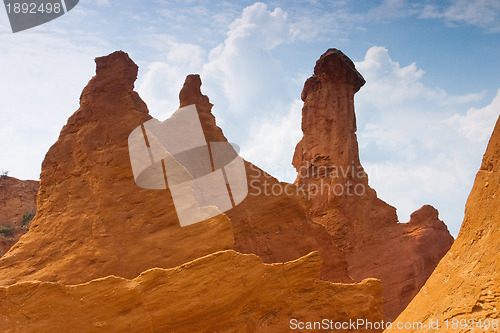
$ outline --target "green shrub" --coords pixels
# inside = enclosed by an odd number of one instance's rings
[[[23,215],[22,225],[27,228],[29,228],[30,223],[34,217],[36,213],[36,212],[32,210],[27,212]]]
[[[0,227],[0,236],[7,237],[12,237],[14,234],[14,227],[5,225],[1,226]]]

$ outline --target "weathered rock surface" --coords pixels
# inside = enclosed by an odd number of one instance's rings
[[[419,322],[423,324],[423,329],[409,329],[404,332],[433,332],[437,330],[429,328],[430,320],[434,323],[439,322],[441,332],[498,332],[500,328],[500,117],[499,117],[485,153],[480,169],[477,174],[473,187],[466,203],[464,220],[458,236],[450,250],[441,260],[435,270],[420,291],[401,315],[397,318],[397,322]],[[496,327],[491,326],[494,319],[497,323]],[[387,330],[392,333],[400,330]],[[446,321],[450,326],[446,330]],[[485,326],[488,321],[490,326]]]
[[[110,275],[131,278],[152,267],[169,268],[220,250],[232,249],[234,241],[232,227],[228,218],[223,214],[203,222],[183,228],[179,226],[173,203],[169,191],[143,190],[135,185],[128,152],[128,137],[132,130],[151,118],[144,103],[133,89],[137,74],[138,68],[125,52],[116,52],[108,56],[96,59],[96,76],[91,79],[81,96],[80,107],[70,118],[62,130],[59,139],[49,150],[42,165],[41,182],[37,202],[37,213],[31,224],[30,230],[0,260],[0,286],[22,281],[36,280],[75,284]]]
[[[368,184],[368,178],[359,160],[354,103],[354,95],[365,82],[350,59],[339,50],[330,49],[317,60],[313,76],[306,81],[302,94],[304,103],[302,117],[303,138],[297,145],[292,162],[298,173],[296,184],[310,196],[312,204],[309,213],[312,219],[326,227],[335,243],[347,254],[350,275],[356,280],[371,277],[381,278],[384,288],[385,310],[386,319],[394,319],[417,293],[453,241],[444,223],[438,219],[438,212],[430,206],[424,206],[412,215],[410,223],[399,224],[395,208],[378,198],[376,193]]]
[[[0,179],[0,227],[4,232],[0,232],[0,256],[7,252],[19,239],[28,229],[29,225],[29,221],[25,221],[24,216],[28,216],[36,211],[36,198],[39,186],[39,182],[31,180],[21,180],[3,175]]]
[[[133,280],[112,276],[77,285],[64,285],[48,282],[22,282],[6,287],[0,287],[0,326],[3,332],[82,332],[150,332],[289,332],[291,318],[304,322],[322,321],[325,317],[332,321],[344,322],[347,318],[368,320],[375,323],[381,321],[383,304],[380,281],[373,279],[368,279],[356,284],[339,284],[319,280],[321,260],[316,252],[295,261],[278,264],[263,264],[257,255],[245,255],[232,251],[223,251],[206,256],[172,269],[153,268],[144,272]],[[340,332],[368,332],[361,330],[334,330]]]

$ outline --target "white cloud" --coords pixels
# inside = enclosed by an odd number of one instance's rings
[[[203,83],[202,92],[209,96],[215,106],[213,111],[217,118],[218,124],[224,128],[224,132],[231,141],[241,145],[250,140],[259,129],[262,123],[276,123],[279,119],[288,117],[287,111],[290,103],[296,96],[290,92],[297,85],[282,68],[280,62],[274,58],[273,51],[281,45],[294,41],[296,33],[285,12],[279,8],[269,10],[264,3],[256,3],[243,9],[241,16],[230,24],[224,42],[212,48],[207,59],[204,52],[197,45],[178,43],[169,36],[162,35],[144,40],[149,46],[166,53],[165,61],[155,62],[149,65],[138,84],[138,91],[147,103],[152,114],[163,119],[178,107],[178,94],[187,73],[200,73]]]
[[[267,172],[283,181],[293,182],[296,177],[296,172],[291,163],[292,158],[296,145],[302,136],[301,127],[301,118],[303,102],[297,99],[292,102],[286,115],[270,116],[266,119],[263,119],[258,125],[253,127],[251,133],[251,139],[242,146],[241,154],[245,159],[262,168]]]
[[[416,62],[403,67],[397,62],[392,60],[387,49],[383,47],[375,46],[369,49],[366,54],[365,59],[361,62],[356,63],[357,68],[363,75],[368,83],[366,85],[358,95],[358,100],[367,100],[378,107],[393,106],[404,103],[405,107],[409,107],[408,100],[414,100],[421,110],[426,108],[420,108],[422,102],[449,107],[465,103],[479,101],[484,97],[484,92],[474,93],[465,95],[455,96],[448,94],[445,90],[437,88],[432,88],[424,85],[421,80],[425,73],[424,70],[417,68]]]
[[[210,95],[224,102],[216,104],[230,114],[251,114],[255,116],[268,113],[270,109],[276,109],[276,105],[284,107],[283,103],[289,101],[288,89],[289,81],[279,62],[274,59],[271,51],[278,46],[286,42],[292,41],[295,35],[292,25],[287,21],[287,14],[279,8],[270,11],[265,4],[257,3],[244,9],[241,17],[237,19],[231,24],[225,41],[210,52],[209,60],[204,69],[203,73],[204,81],[212,88]]]
[[[137,90],[141,96],[147,103],[151,114],[159,119],[165,119],[175,111],[179,106],[179,102],[178,95],[181,88],[187,75],[193,73],[200,73],[204,65],[203,52],[200,47],[192,44],[187,44],[179,43],[168,40],[163,45],[168,51],[165,56],[166,62],[154,62],[148,65],[148,66],[137,84]]]
[[[453,233],[457,234],[463,218],[463,208],[486,145],[486,138],[490,135],[498,113],[499,99],[498,95],[489,106],[479,109],[469,108],[471,101],[476,103],[484,99],[484,92],[454,96],[442,89],[429,87],[422,82],[425,72],[414,63],[404,66],[391,59],[388,50],[382,47],[372,47],[367,52],[364,60],[355,65],[368,82],[355,97],[358,122],[358,135],[362,163],[370,170],[375,170],[374,174],[369,173],[371,186],[376,189],[380,197],[398,208],[398,214],[402,222],[407,221],[412,211],[427,203],[434,204]]]
[[[500,2],[497,0],[456,0],[451,2],[448,6],[442,7],[428,4],[423,9],[420,16],[422,18],[436,18],[443,19],[451,24],[462,23],[483,27],[495,32],[500,32]]]
[[[500,89],[499,89],[496,96],[489,105],[481,109],[473,108],[469,109],[466,115],[456,114],[446,120],[446,122],[457,127],[458,132],[464,137],[471,141],[484,142],[488,140],[493,130],[494,125],[500,113]]]

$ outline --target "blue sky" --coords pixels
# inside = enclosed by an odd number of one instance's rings
[[[300,94],[305,79],[311,75],[315,62],[323,52],[332,47],[340,49],[352,59],[368,82],[355,97],[361,160],[369,175],[370,182],[381,198],[397,208],[401,222],[407,222],[410,213],[427,203],[435,206],[453,234],[457,234],[463,218],[464,206],[494,124],[500,112],[500,0],[414,1],[395,0],[381,1],[271,1],[255,3],[250,1],[82,0],[71,12],[55,20],[27,31],[12,34],[4,8],[0,8],[0,88],[2,100],[0,111],[0,168],[21,179],[38,179],[42,160],[49,147],[56,141],[61,128],[76,109],[81,91],[95,72],[94,58],[120,49],[128,52],[140,68],[136,89],[148,105],[152,115],[162,120],[177,108],[179,90],[187,73],[200,73],[204,84],[202,88],[214,104],[214,115],[228,138],[241,146],[243,156],[282,180],[293,181],[295,174],[291,164],[294,148],[301,136],[300,126],[301,108]]]

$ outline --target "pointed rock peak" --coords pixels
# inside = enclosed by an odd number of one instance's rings
[[[209,102],[209,98],[201,93],[201,88],[202,82],[199,74],[191,74],[186,77],[185,82],[179,94],[180,103],[180,107],[182,107],[193,104],[197,104],[196,105],[198,112],[206,112],[210,113],[213,105]]]
[[[116,51],[106,56],[95,58],[96,66],[96,74],[95,79],[100,82],[108,84],[114,82],[118,84],[127,86],[129,90],[133,90],[133,85],[137,77],[138,71],[138,67],[128,55],[128,54],[122,51]]]
[[[184,107],[192,104],[196,105],[202,128],[204,132],[207,142],[223,142],[227,141],[221,129],[217,126],[215,118],[211,112],[213,106],[210,102],[208,97],[202,94],[201,89],[202,82],[199,74],[191,74],[186,77],[185,82],[179,94],[180,107]]]
[[[332,47],[324,53],[317,61],[314,70],[314,75],[306,81],[302,94],[302,100],[304,101],[311,90],[314,90],[318,84],[329,82],[333,84],[338,84],[352,86],[355,94],[365,83],[365,81],[361,74],[357,71],[353,62],[341,51]]]
[[[411,214],[410,217],[409,225],[418,225],[422,227],[426,227],[448,231],[447,227],[445,223],[439,219],[439,213],[437,209],[430,205],[424,205],[419,209]]]
[[[486,171],[491,171],[496,172],[500,171],[500,116],[499,116],[487,147],[486,153],[484,154],[482,163],[481,170]]]
[[[95,59],[96,65],[96,72],[97,76],[102,76],[109,75],[111,72],[117,76],[130,77],[137,78],[138,67],[126,52],[120,51],[116,51],[106,56],[98,57]]]

